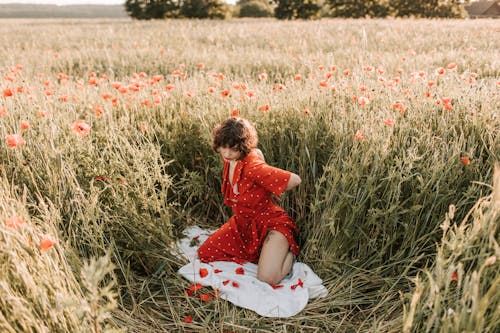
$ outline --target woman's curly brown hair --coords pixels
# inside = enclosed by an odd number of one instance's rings
[[[258,141],[257,133],[253,125],[246,119],[239,117],[230,117],[214,128],[213,133],[213,142],[212,146],[213,150],[217,152],[219,147],[228,147],[236,149],[242,153],[241,158],[242,159],[247,156],[252,149],[257,147]]]

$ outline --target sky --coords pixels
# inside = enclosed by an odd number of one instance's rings
[[[0,0],[0,4],[14,3],[33,4],[50,4],[63,5],[84,4],[97,4],[114,5],[121,4],[125,3],[125,0]]]

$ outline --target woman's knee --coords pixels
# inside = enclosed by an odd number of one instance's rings
[[[259,271],[257,274],[257,279],[258,279],[263,282],[267,283],[271,285],[275,285],[281,281],[282,277],[280,274],[280,272]]]

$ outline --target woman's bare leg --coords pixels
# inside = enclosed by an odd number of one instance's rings
[[[287,275],[291,268],[294,260],[294,255],[289,250],[289,245],[288,241],[284,235],[277,231],[271,230],[266,237],[259,257],[257,278],[262,281],[274,285],[281,281],[283,277]]]

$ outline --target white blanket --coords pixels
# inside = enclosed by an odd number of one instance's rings
[[[213,231],[205,230],[195,225],[184,230],[186,237],[176,242],[178,253],[186,258],[191,262],[179,269],[178,273],[195,284],[200,284],[204,286],[210,286],[216,289],[220,298],[227,300],[238,306],[252,310],[265,317],[288,317],[296,315],[307,305],[309,298],[323,297],[327,296],[327,289],[322,285],[322,281],[305,263],[294,262],[291,273],[274,287],[257,279],[257,265],[248,262],[243,264],[233,262],[217,261],[209,263],[203,263],[197,259],[197,249],[208,237]]]

